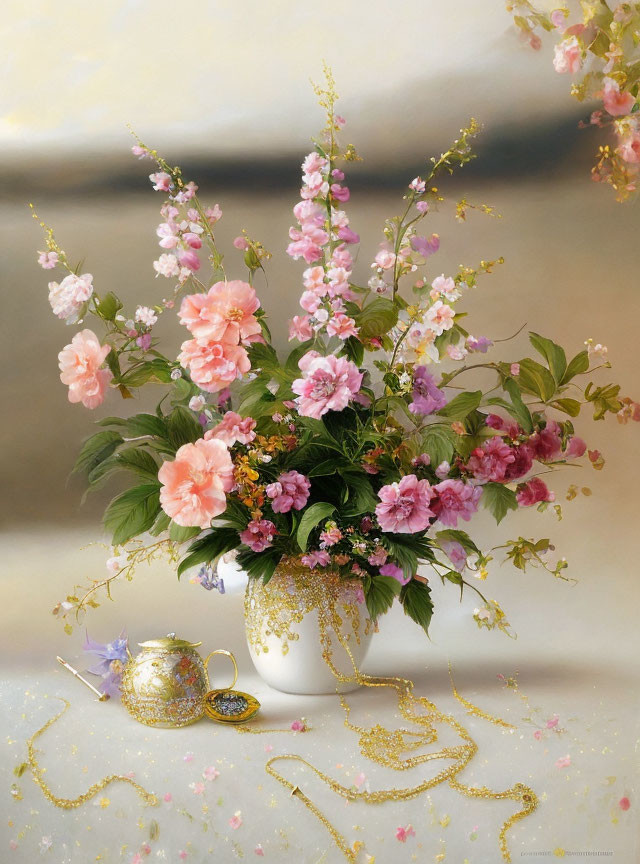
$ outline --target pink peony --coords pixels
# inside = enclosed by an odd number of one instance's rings
[[[482,494],[482,486],[473,486],[457,479],[447,479],[433,487],[437,496],[432,505],[432,509],[442,524],[453,528],[457,527],[458,518],[469,521],[472,514],[477,511],[479,500]]]
[[[278,533],[276,527],[271,521],[264,519],[255,519],[248,523],[247,528],[240,533],[240,537],[241,541],[255,552],[261,552],[272,545],[273,537]]]
[[[359,331],[355,324],[354,319],[343,314],[339,314],[331,318],[327,324],[327,333],[331,336],[336,336],[342,340],[345,340],[350,337],[357,337]]]
[[[400,533],[415,533],[423,530],[428,527],[430,519],[436,515],[428,507],[434,494],[428,480],[419,480],[416,475],[410,474],[402,477],[400,481],[382,487],[378,493],[381,502],[377,505],[375,510],[381,529],[385,531]]]
[[[309,497],[311,484],[307,477],[294,470],[292,470],[280,475],[277,482],[265,486],[266,495],[272,500],[271,505],[274,512],[285,513],[293,509],[300,510],[305,506]]]
[[[330,410],[340,411],[344,409],[357,393],[361,385],[363,376],[354,363],[344,358],[339,358],[334,355],[324,357],[315,351],[309,351],[300,360],[298,364],[303,373],[303,377],[295,380],[292,385],[292,390],[298,395],[297,406],[299,414],[318,419]]]
[[[480,483],[495,482],[503,482],[508,466],[516,460],[512,448],[505,444],[499,436],[493,436],[481,447],[473,450],[466,467]]]
[[[53,282],[49,282],[49,302],[54,313],[58,318],[63,319],[68,323],[75,323],[78,319],[83,306],[93,294],[92,275],[87,273],[80,276],[70,274],[64,278],[60,284]]]
[[[111,370],[100,368],[111,349],[110,345],[101,345],[97,336],[88,328],[76,334],[69,345],[65,346],[58,356],[61,382],[69,386],[68,400],[73,403],[81,402],[86,408],[93,409],[103,402],[106,388],[113,376]]]
[[[511,449],[514,456],[514,461],[508,465],[505,474],[505,481],[518,479],[526,475],[531,469],[533,462],[532,452],[531,447],[527,444],[521,444]]]
[[[313,332],[308,315],[300,316],[295,315],[289,323],[289,340],[296,339],[302,342],[312,338]]]
[[[561,455],[562,449],[560,434],[560,427],[556,421],[548,421],[545,428],[531,436],[529,443],[533,450],[534,458],[540,461],[546,462],[555,460]]]
[[[440,335],[445,331],[453,328],[455,312],[449,305],[445,304],[440,300],[436,300],[431,307],[428,308],[425,315],[429,327],[436,335]]]
[[[393,563],[387,563],[379,568],[380,575],[391,577],[400,583],[400,585],[404,585],[411,581],[412,575],[406,576],[402,568]]]
[[[242,346],[225,343],[213,343],[203,344],[194,339],[183,343],[181,353],[177,359],[183,367],[190,370],[192,381],[207,392],[216,392],[221,390],[237,378],[249,371],[251,367],[247,353]]]
[[[580,70],[582,63],[582,49],[578,40],[574,35],[569,38],[565,39],[555,46],[555,55],[553,61],[554,68],[557,73],[567,73],[574,74]]]
[[[604,79],[603,99],[604,107],[611,116],[622,116],[630,114],[635,104],[635,97],[629,92],[621,92],[617,82],[609,78]]]
[[[311,569],[318,567],[324,567],[330,564],[331,560],[330,554],[325,550],[314,550],[301,557],[301,561],[303,564]]]
[[[210,440],[215,439],[220,440],[228,447],[232,447],[235,443],[248,444],[254,440],[256,436],[254,430],[256,426],[256,421],[250,417],[243,418],[235,412],[231,411],[227,411],[224,415],[222,421],[213,428],[205,433],[205,440]]]
[[[260,334],[261,330],[259,323],[254,315],[260,304],[255,292],[249,284],[239,280],[215,283],[206,294],[195,294],[186,296],[182,302],[179,313],[180,322],[186,326],[196,339],[236,344],[240,341]]]
[[[555,494],[548,489],[544,481],[537,477],[534,477],[526,483],[519,486],[516,493],[517,503],[521,506],[525,507],[532,506],[541,502],[551,502],[555,500]]]
[[[226,500],[225,493],[230,491],[234,484],[233,465],[228,449],[222,441],[201,439],[193,443],[188,443],[179,448],[173,461],[165,461],[158,472],[158,478],[162,485],[160,492],[160,503],[163,509],[173,520],[177,524],[184,527],[195,526],[205,529],[209,527],[212,519],[221,514],[226,508]]]

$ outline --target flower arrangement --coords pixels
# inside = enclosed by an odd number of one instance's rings
[[[131,575],[135,566],[167,550],[180,573],[199,567],[195,582],[224,590],[214,571],[217,559],[233,550],[249,577],[268,581],[283,558],[297,558],[315,579],[324,568],[361,581],[361,594],[374,620],[398,600],[408,615],[427,631],[433,610],[428,579],[417,571],[426,564],[444,581],[477,592],[482,602],[473,614],[479,627],[509,629],[504,611],[477,588],[491,558],[464,529],[481,506],[499,521],[517,508],[561,509],[541,475],[583,459],[599,470],[605,461],[576,434],[574,420],[588,407],[597,421],[612,412],[623,422],[640,419],[640,404],[620,397],[618,384],[594,384],[590,373],[609,366],[605,347],[590,341],[569,360],[562,346],[531,332],[532,357],[490,360],[491,339],[469,333],[459,303],[502,259],[439,276],[431,264],[441,240],[421,227],[445,201],[434,181],[470,161],[475,122],[404,191],[402,213],[386,221],[376,258],[356,275],[353,249],[360,243],[344,208],[350,197],[344,169],[359,158],[353,146],[341,147],[338,138],[345,122],[335,111],[337,95],[328,69],[326,84],[315,88],[328,122],[302,165],[302,186],[286,253],[303,262],[301,310],[290,322],[291,351],[284,361],[277,355],[255,285],[271,254],[244,232],[232,244],[243,259],[245,278],[237,278],[238,264],[227,265],[214,237],[221,207],[204,207],[194,182],[185,182],[182,172],[136,138],[133,154],[156,164],[150,182],[165,198],[157,231],[162,252],[152,266],[174,288],[170,298],[127,314],[113,291],[98,295],[90,274],[79,274],[45,223],[46,250],[38,258],[43,269],[61,268],[65,278],[48,286],[53,314],[79,327],[90,314],[104,330],[102,338],[84,325],[59,355],[62,382],[68,385],[68,398],[92,410],[117,391],[127,400],[140,386],[160,385],[162,393],[156,412],[99,419],[100,430],[86,441],[75,464],[93,489],[117,471],[128,472],[135,484],[112,500],[103,517],[114,547],[107,578],[71,595],[54,610],[64,618],[96,604],[96,590]],[[564,580],[567,561],[548,562],[551,542],[520,537],[499,547],[518,569],[538,565]],[[176,313],[186,337],[177,360],[161,353],[153,329],[160,315]],[[461,381],[477,368],[493,378],[486,389],[468,389]],[[471,205],[464,199],[455,206],[461,220]]]
[[[640,3],[619,3],[612,8],[603,0],[581,2],[582,20],[569,24],[570,12],[565,5],[548,13],[540,11],[527,0],[508,0],[507,5],[522,36],[537,51],[543,45],[537,30],[557,33],[562,38],[555,44],[553,66],[559,74],[581,75],[581,79],[572,85],[571,94],[581,102],[594,97],[602,100],[602,108],[591,112],[589,123],[581,126],[611,127],[616,140],[615,146],[603,145],[599,147],[597,160],[592,170],[592,180],[612,185],[620,202],[636,193],[640,158],[639,85],[640,79]]]

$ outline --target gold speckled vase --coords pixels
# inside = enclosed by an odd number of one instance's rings
[[[248,646],[255,668],[266,683],[280,691],[296,694],[323,694],[352,691],[360,685],[355,681],[341,683],[336,675],[352,676],[354,662],[359,670],[375,628],[368,616],[360,580],[342,578],[335,572],[318,569],[311,570],[294,557],[282,561],[266,585],[259,579],[249,579],[245,597],[245,621]]]

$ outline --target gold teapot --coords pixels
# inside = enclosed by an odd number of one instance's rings
[[[196,649],[201,645],[177,638],[174,632],[164,637],[140,643],[141,652],[135,658],[130,654],[123,673],[121,687],[123,705],[136,720],[147,725],[162,727],[181,727],[197,721],[206,713],[212,719],[242,722],[255,714],[260,704],[252,697],[232,690],[238,675],[236,660],[231,652],[221,649],[210,652],[204,661]],[[207,668],[211,658],[218,654],[228,656],[233,664],[234,674],[229,690],[211,690]],[[214,709],[218,714],[221,707],[223,712],[222,716],[211,714]]]

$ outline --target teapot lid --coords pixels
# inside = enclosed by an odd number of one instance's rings
[[[175,649],[195,648],[201,645],[201,642],[194,643],[189,641],[177,638],[175,633],[170,633],[165,636],[157,639],[146,641],[142,643],[138,643],[140,648],[149,648],[170,650]]]

